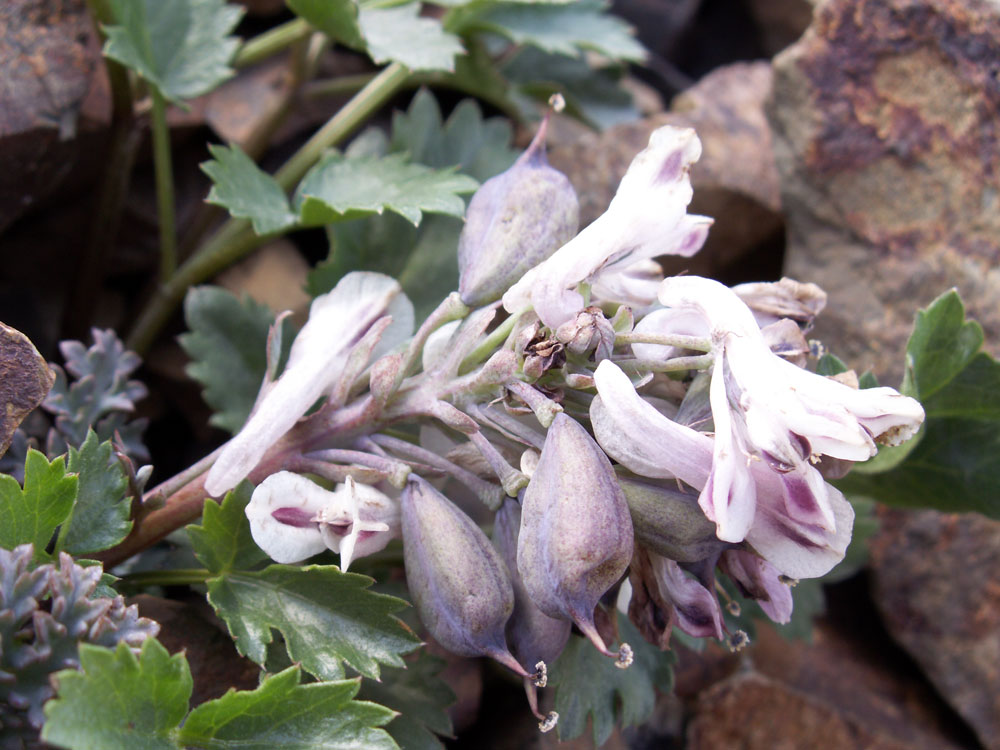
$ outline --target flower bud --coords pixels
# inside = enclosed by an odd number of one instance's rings
[[[559,326],[555,333],[557,339],[565,344],[567,349],[575,354],[581,354],[593,351],[593,360],[599,361],[610,357],[614,347],[615,330],[600,308],[591,306],[578,313],[575,318]]]
[[[409,591],[422,621],[432,636],[446,649],[460,656],[490,656],[523,677],[529,675],[508,651],[504,636],[504,628],[514,608],[514,594],[505,564],[484,533],[471,519],[423,479],[413,478],[401,494],[404,560]]]
[[[545,153],[545,139],[548,123],[547,116],[529,147],[508,170],[486,181],[471,199],[466,216],[466,222],[459,239],[458,258],[460,273],[459,291],[463,302],[470,306],[479,306],[498,299],[528,270],[547,258],[576,234],[579,221],[579,203],[567,176],[548,165]]]
[[[619,483],[626,497],[634,528],[636,541],[656,554],[680,562],[692,562],[704,559],[718,553],[728,545],[717,538],[714,523],[707,518],[698,504],[698,496],[646,482],[620,478]]]
[[[607,457],[582,426],[564,414],[558,414],[549,429],[538,464],[524,495],[517,559],[517,566],[528,594],[541,611],[550,617],[572,620],[589,639],[605,654],[618,657],[623,667],[631,650],[624,643],[619,655],[609,651],[598,634],[594,622],[594,610],[601,596],[618,581],[627,568],[633,552],[633,529],[626,500]]]

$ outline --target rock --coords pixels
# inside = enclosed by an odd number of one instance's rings
[[[821,0],[748,0],[748,6],[751,14],[758,25],[762,45],[768,56],[773,56],[799,39],[808,27],[812,19],[814,8]]]
[[[203,118],[224,141],[236,144],[249,153],[255,153],[261,150],[260,138],[253,137],[269,122],[273,123],[285,114],[289,104],[288,97],[292,82],[291,70],[287,60],[281,55],[244,70],[204,97]]]
[[[0,456],[8,449],[15,431],[28,414],[41,404],[55,381],[55,374],[28,338],[18,330],[0,323]]]
[[[968,722],[986,748],[1000,748],[1000,523],[973,514],[950,515],[929,511],[882,511],[883,525],[872,546],[873,594],[890,635],[907,650],[947,702]]]
[[[79,113],[100,59],[97,45],[91,43],[92,27],[84,0],[8,0],[0,4],[0,81],[0,147],[4,167],[0,176],[0,232],[33,204],[53,191],[69,171],[77,151],[74,141]]]
[[[616,126],[600,134],[588,134],[573,142],[553,148],[549,154],[550,164],[566,173],[579,194],[583,227],[605,211],[633,157],[647,145],[651,132],[664,124],[696,128],[703,143],[703,155],[690,171],[695,194],[688,213],[709,215],[716,219],[704,248],[691,259],[668,258],[662,263],[669,274],[685,270],[705,275],[728,271],[748,254],[779,242],[783,228],[780,212],[779,183],[771,152],[770,135],[762,106],[770,87],[771,74],[767,63],[737,63],[717,70],[675,99],[671,111],[635,122]],[[776,255],[770,265],[776,279],[781,261]],[[754,262],[769,265],[757,257]]]
[[[774,93],[768,107],[789,230],[785,274],[820,284],[830,294],[830,305],[818,321],[814,334],[860,371],[869,367],[891,382],[901,374],[903,349],[916,309],[955,284],[986,331],[988,341],[1000,332],[1000,186],[1000,5],[982,0],[826,0],[803,38],[774,60]]]
[[[216,283],[238,296],[246,294],[258,302],[265,304],[276,314],[290,309],[298,323],[304,323],[311,299],[304,289],[309,266],[293,244],[285,239],[276,239],[216,277]]]

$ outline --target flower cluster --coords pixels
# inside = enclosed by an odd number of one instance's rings
[[[701,248],[712,220],[686,213],[692,194],[688,171],[702,149],[694,130],[663,127],[631,164],[607,212],[574,237],[577,205],[568,182],[545,162],[541,135],[510,171],[486,183],[473,200],[460,246],[461,286],[412,334],[413,309],[394,280],[376,273],[349,274],[332,292],[316,299],[282,376],[263,385],[258,404],[243,430],[223,449],[205,484],[216,495],[248,476],[259,483],[247,511],[255,541],[277,562],[292,563],[332,549],[344,567],[401,536],[409,590],[428,634],[457,655],[492,657],[524,678],[530,706],[547,730],[556,718],[539,712],[537,691],[574,627],[624,669],[633,654],[597,616],[620,589],[633,592],[628,611],[647,638],[665,648],[673,626],[690,635],[745,645],[746,634],[728,630],[716,592],[721,575],[779,624],[791,618],[793,579],[823,576],[845,556],[855,512],[824,474],[875,455],[878,444],[896,445],[913,435],[924,419],[920,404],[888,387],[866,389],[810,372],[805,334],[827,301],[822,289],[790,280],[730,287],[694,275],[664,279],[653,258],[667,254],[689,256]],[[496,513],[492,543],[466,510],[478,498]]]

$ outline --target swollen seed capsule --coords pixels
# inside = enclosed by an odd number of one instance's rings
[[[628,666],[630,650],[625,643],[619,653],[610,652],[597,632],[593,618],[595,608],[601,596],[619,580],[630,562],[633,550],[633,528],[626,500],[607,457],[585,429],[565,414],[558,414],[549,429],[537,467],[524,496],[518,545],[517,566],[528,594],[541,611],[550,617],[572,620],[600,651]]]
[[[490,656],[523,677],[529,674],[508,651],[504,636],[504,627],[513,610],[514,596],[505,564],[478,525],[423,479],[413,477],[401,494],[402,526],[405,568],[409,590],[421,619],[433,637],[446,649],[460,656]]]
[[[548,123],[548,114],[529,147],[508,170],[486,181],[471,199],[458,246],[458,260],[460,272],[459,290],[462,301],[471,308],[497,300],[527,271],[547,258],[576,234],[579,222],[579,205],[574,189],[565,175],[547,164],[545,140]]]

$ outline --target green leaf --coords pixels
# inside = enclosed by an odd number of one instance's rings
[[[830,353],[827,353],[819,358],[816,368],[816,374],[824,376],[828,376],[835,375],[846,372],[849,368],[840,358]]]
[[[359,19],[362,32],[367,44],[368,53],[375,62],[380,64],[392,61],[401,63],[413,71],[454,71],[454,56],[465,53],[460,38],[445,31],[438,20],[419,16],[420,2],[412,2],[407,4],[388,8],[362,8]]]
[[[240,653],[260,664],[264,663],[272,628],[279,630],[284,637],[289,656],[318,678],[326,680],[343,678],[345,664],[365,676],[379,678],[379,664],[402,666],[401,656],[417,647],[420,640],[392,614],[407,605],[402,600],[366,591],[373,581],[365,576],[342,572],[335,566],[298,566],[272,565],[259,572],[229,572],[208,581],[209,600],[226,623]]]
[[[78,492],[62,543],[62,549],[76,556],[91,554],[111,547],[122,541],[132,528],[130,498],[126,497],[128,480],[120,461],[112,458],[113,450],[111,441],[101,442],[91,429],[79,450],[70,446],[68,470],[78,475]]]
[[[592,50],[610,58],[640,62],[646,57],[645,49],[634,37],[628,24],[607,12],[608,5],[600,0],[580,0],[569,4],[497,3],[471,15],[463,24],[463,31],[478,29],[497,33],[520,45],[533,45],[546,52],[574,57],[582,50]]]
[[[234,74],[229,64],[239,45],[239,40],[229,35],[244,14],[242,8],[218,0],[112,0],[117,25],[105,27],[107,38],[104,54],[134,71],[150,84],[158,88],[165,98],[176,102],[205,94]]]
[[[232,216],[251,220],[255,233],[260,236],[271,234],[293,228],[298,222],[298,215],[292,211],[287,196],[275,179],[263,171],[236,145],[229,147],[210,145],[209,150],[214,159],[200,164],[201,169],[212,179],[213,184],[206,201],[226,208]]]
[[[338,154],[331,154],[320,161],[304,178],[299,187],[296,201],[303,223],[315,226],[390,210],[402,215],[415,225],[419,224],[424,212],[463,216],[466,204],[458,195],[474,191],[479,184],[470,177],[445,170],[434,170],[418,164],[408,163],[404,155],[397,154],[379,158],[370,157],[347,159]]]
[[[358,690],[360,679],[300,685],[300,669],[292,667],[268,678],[254,691],[230,691],[221,698],[204,703],[191,712],[178,736],[183,744],[201,748],[219,748],[238,747],[242,750],[345,750],[350,747],[375,750],[396,750],[396,745],[386,731],[380,728],[393,718],[393,711],[376,704],[352,700]]]
[[[906,352],[906,370],[901,388],[902,392],[923,401],[930,398],[947,385],[964,370],[983,345],[983,331],[977,322],[965,319],[964,306],[956,290],[952,289],[934,300],[928,308],[917,312],[913,331],[908,342]]]
[[[947,512],[977,511],[993,518],[1000,518],[1000,478],[996,470],[996,456],[1000,454],[1000,363],[980,349],[984,338],[979,324],[965,319],[964,306],[954,289],[937,298],[927,309],[917,312],[914,329],[907,346],[907,366],[901,390],[922,400],[927,418],[918,436],[902,446],[882,449],[872,461],[858,466],[835,484],[847,494],[865,496],[889,504],[910,507],[931,507]]]
[[[590,642],[574,634],[557,661],[549,667],[550,680],[556,688],[555,709],[559,714],[558,730],[560,741],[575,738],[585,730],[588,716],[592,718],[594,744],[600,746],[608,739],[617,720],[623,726],[637,725],[649,717],[655,706],[655,690],[668,691],[673,687],[673,655],[650,645],[626,617],[619,614],[618,619],[621,640],[628,643],[634,650],[634,663],[625,671],[616,667],[614,660],[598,652]]]
[[[30,543],[34,545],[36,559],[45,557],[45,549],[51,540],[55,530],[67,517],[71,511],[78,489],[78,478],[66,472],[64,457],[58,457],[49,463],[43,454],[36,450],[29,449],[25,464],[25,476],[23,489],[14,478],[8,475],[0,475],[0,547],[10,550],[21,544]]]
[[[82,643],[79,652],[82,671],[66,670],[55,675],[59,695],[46,705],[42,738],[47,742],[75,750],[176,750],[181,747],[174,738],[177,727],[187,712],[192,686],[191,674],[183,652],[171,657],[163,646],[151,637],[144,642],[138,660],[124,641],[114,650]]]
[[[215,411],[209,422],[234,434],[243,426],[257,398],[267,367],[267,338],[269,328],[274,321],[274,314],[265,306],[246,296],[241,302],[231,293],[219,287],[202,286],[189,289],[184,304],[185,320],[190,331],[178,339],[192,361],[186,368],[187,374],[202,384],[204,401]]]
[[[360,697],[386,706],[400,713],[388,726],[387,730],[402,750],[439,750],[443,747],[435,735],[453,737],[453,726],[446,709],[455,702],[455,695],[439,675],[445,664],[443,660],[430,655],[425,649],[421,649],[416,659],[408,659],[406,669],[384,669],[380,683],[365,679],[362,683]]]
[[[245,510],[251,498],[254,488],[250,481],[243,481],[226,495],[221,505],[210,499],[205,501],[201,525],[190,525],[185,528],[190,537],[195,556],[214,574],[250,569],[268,559],[266,555],[253,540]]]
[[[623,70],[614,66],[598,69],[592,68],[582,56],[574,58],[547,53],[535,47],[524,48],[503,65],[500,72],[516,86],[521,97],[544,102],[554,93],[561,93],[567,102],[567,111],[597,129],[605,129],[620,123],[633,121],[639,117],[630,94],[618,84]],[[520,107],[528,113],[534,108],[523,101]]]
[[[411,161],[435,168],[457,167],[459,171],[482,182],[510,167],[518,156],[518,152],[511,148],[512,130],[509,121],[497,117],[485,119],[478,104],[472,99],[464,99],[444,122],[436,98],[426,89],[421,89],[413,99],[407,112],[394,113],[390,146],[391,152],[408,152]]]
[[[359,13],[357,0],[285,0],[290,9],[317,29],[344,44],[355,49],[365,49],[365,44],[358,21]]]

